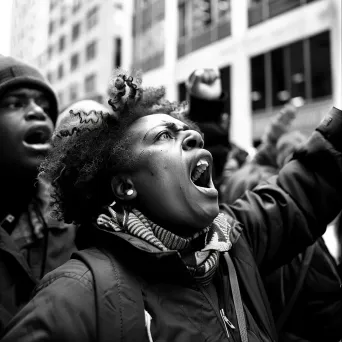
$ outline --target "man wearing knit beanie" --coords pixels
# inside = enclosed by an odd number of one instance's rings
[[[1,198],[0,215],[0,335],[4,327],[22,306],[26,304],[34,287],[43,275],[67,261],[75,249],[74,244],[75,228],[61,223],[52,219],[48,212],[48,203],[49,199],[45,188],[37,180],[39,163],[47,154],[51,146],[51,139],[58,112],[58,107],[56,95],[49,84],[37,69],[23,62],[13,58],[0,55],[0,194]]]

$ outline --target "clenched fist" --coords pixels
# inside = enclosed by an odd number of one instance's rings
[[[203,99],[210,100],[217,100],[221,96],[222,92],[222,86],[220,77],[220,73],[218,68],[212,68],[208,69],[198,69],[193,72],[189,77],[186,84],[187,90],[190,95]]]

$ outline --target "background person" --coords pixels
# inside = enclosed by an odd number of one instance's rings
[[[75,249],[74,242],[75,230],[73,225],[67,225],[50,217],[49,196],[46,188],[43,183],[37,181],[38,167],[51,147],[51,140],[58,111],[56,95],[49,84],[37,69],[21,61],[0,55],[0,177],[1,181],[0,192],[1,199],[0,214],[0,332],[21,307],[29,300],[31,292],[37,283],[44,275],[68,260]]]

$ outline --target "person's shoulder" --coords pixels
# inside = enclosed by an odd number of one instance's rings
[[[94,282],[93,276],[91,271],[86,264],[79,260],[74,259],[70,259],[66,263],[44,276],[44,277],[36,288],[35,292],[38,292],[49,285],[58,283],[62,285],[65,280],[71,281],[80,285],[93,292]]]

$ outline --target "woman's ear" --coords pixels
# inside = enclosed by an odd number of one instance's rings
[[[111,181],[111,187],[115,198],[121,201],[129,201],[136,198],[137,194],[136,190],[132,181],[129,177],[118,176],[114,176]]]

